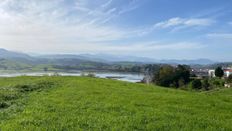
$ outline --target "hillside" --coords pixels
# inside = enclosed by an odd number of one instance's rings
[[[0,58],[4,58],[17,59],[15,58],[20,59],[29,59],[32,58],[28,55],[20,52],[9,51],[5,49],[0,48]]]
[[[216,130],[232,130],[232,94],[232,89],[227,89],[210,92],[190,92],[140,84],[135,84],[110,80],[92,78],[78,77],[18,77],[16,78],[0,78],[0,130],[81,130],[168,130]]]

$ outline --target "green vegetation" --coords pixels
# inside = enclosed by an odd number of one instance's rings
[[[217,67],[215,70],[215,76],[220,78],[224,76],[224,72],[222,68],[221,67]]]
[[[189,67],[185,65],[178,65],[175,69],[175,67],[169,65],[165,65],[160,68],[159,71],[155,72],[154,78],[154,82],[158,85],[168,87],[175,87],[177,88],[185,85],[189,83],[190,79],[190,67]]]
[[[229,83],[232,83],[232,75],[229,75],[229,76],[226,81]]]
[[[224,89],[207,92],[192,92],[146,85],[123,82],[111,80],[83,77],[58,77],[28,77],[6,78],[0,78],[0,130],[88,130],[178,130],[191,130],[195,131],[204,130],[232,130],[232,96],[232,89]]]

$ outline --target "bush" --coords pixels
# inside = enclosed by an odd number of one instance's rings
[[[46,88],[50,88],[55,85],[55,83],[47,81],[41,81],[43,82],[39,82],[34,84],[21,85],[17,85],[14,87],[18,88],[21,92],[29,92],[42,89]]]
[[[210,88],[210,84],[208,80],[209,79],[204,79],[202,83],[202,87],[206,90],[209,90]]]
[[[21,92],[26,92],[33,91],[35,87],[34,87],[31,85],[16,85],[16,88],[20,89]]]
[[[3,100],[6,101],[14,100],[18,98],[20,96],[17,94],[6,94],[2,96]]]
[[[179,79],[178,82],[178,86],[181,87],[185,86],[185,81],[183,79]]]
[[[225,81],[223,79],[217,78],[214,78],[210,79],[210,81],[211,87],[215,88],[224,87]]]
[[[0,102],[0,109],[6,108],[9,107],[9,104],[8,104],[4,102]]]
[[[227,83],[232,83],[232,74],[228,76],[230,77],[227,78]]]
[[[194,80],[193,80],[191,85],[193,89],[201,89],[202,88],[202,84],[200,80],[198,79]]]

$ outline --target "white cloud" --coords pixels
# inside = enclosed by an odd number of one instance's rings
[[[63,0],[42,0],[38,1],[34,0],[26,0],[22,1],[16,0],[2,0],[0,3],[0,48],[4,48],[28,52],[53,53],[73,53],[104,52],[110,53],[115,52],[125,53],[126,52],[151,52],[159,50],[165,51],[168,50],[186,50],[204,48],[201,44],[196,43],[182,42],[177,43],[153,42],[126,43],[122,44],[124,40],[133,36],[135,38],[141,30],[133,29],[135,30],[121,29],[109,24],[103,24],[118,16],[138,8],[137,0],[134,0],[128,4],[125,4],[120,7],[111,7],[113,0],[100,1],[98,6],[92,7],[89,5],[91,0],[76,0],[75,4],[65,5]],[[165,22],[161,22],[154,25],[160,28],[165,28],[184,25],[187,26],[208,26],[209,21],[202,19],[192,19],[174,18]],[[109,43],[112,41],[120,41],[120,43],[115,44]]]
[[[176,17],[177,18],[172,18],[166,21],[160,22],[154,25],[155,28],[167,28],[171,27],[184,26],[188,27],[197,26],[210,26],[214,21],[210,19],[196,18],[192,18],[188,19]]]
[[[204,27],[212,25],[215,21],[211,19],[201,18],[186,18],[174,17],[176,18],[167,19],[169,20],[159,22],[150,27],[147,28],[143,30],[140,30],[138,34],[141,36],[146,35],[154,31],[162,29],[171,29],[171,32],[173,32],[188,28],[195,27]]]
[[[118,29],[110,25],[102,25],[102,22],[111,17],[111,14],[115,13],[117,9],[116,8],[108,9],[104,9],[113,1],[108,1],[102,8],[96,9],[90,8],[88,0],[77,0],[75,4],[68,5],[68,7],[64,6],[63,0],[40,0],[42,1],[28,0],[21,1],[15,0],[2,0],[0,3],[0,47],[4,48],[11,47],[9,48],[19,47],[25,47],[21,49],[29,49],[28,46],[35,45],[38,44],[38,46],[45,47],[48,45],[54,46],[60,45],[65,46],[69,44],[76,44],[76,47],[82,43],[89,43],[109,41],[116,40],[120,40],[129,37],[133,31],[127,30]],[[87,45],[86,47],[91,47]]]
[[[109,6],[110,6],[113,1],[114,0],[108,0],[104,5],[103,3],[102,7],[105,8]]]

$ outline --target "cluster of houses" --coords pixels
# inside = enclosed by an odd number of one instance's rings
[[[225,68],[223,69],[224,73],[224,77],[230,77],[228,76],[232,75],[232,68]],[[208,70],[208,76],[212,78],[212,77],[216,77],[215,74],[215,70]]]

